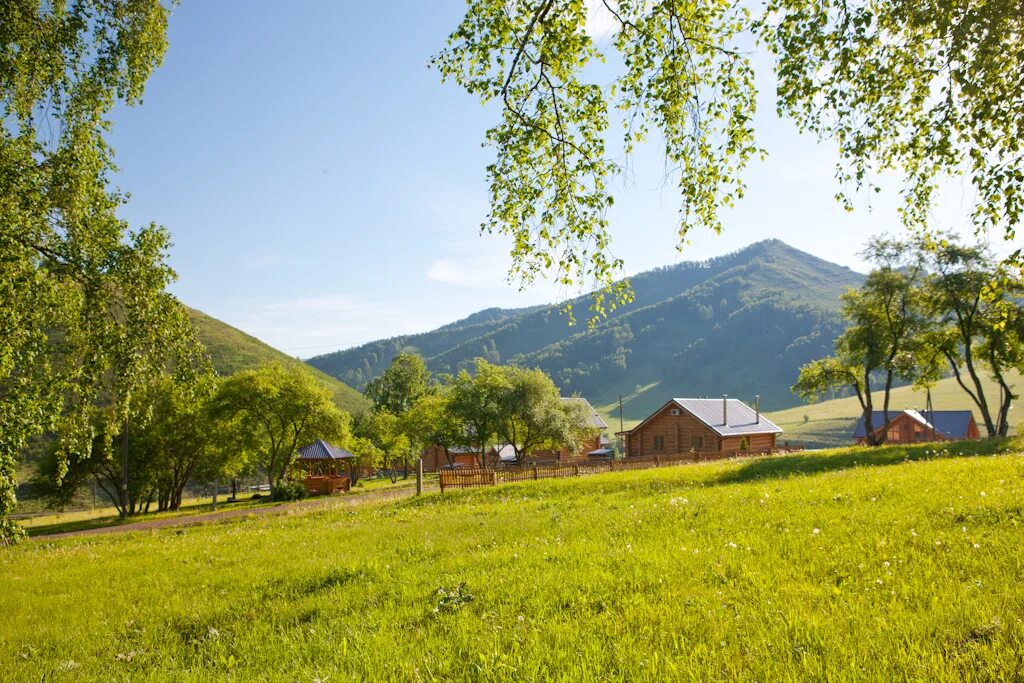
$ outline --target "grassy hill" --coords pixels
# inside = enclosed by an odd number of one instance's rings
[[[196,329],[199,340],[203,343],[218,374],[228,375],[266,363],[276,362],[286,366],[300,366],[314,374],[333,394],[336,405],[349,412],[360,412],[368,406],[368,402],[362,394],[344,383],[281,352],[253,337],[223,322],[194,309],[189,309],[190,316]]]
[[[312,513],[235,521],[199,527],[28,544],[0,552],[0,572],[10,589],[0,593],[5,625],[0,651],[9,680],[709,680],[1018,680],[1024,648],[1024,546],[1021,542],[1024,457],[1016,453],[982,457],[938,457],[921,448],[853,449],[516,484],[437,495],[367,508],[328,507]],[[985,453],[992,443],[970,445]]]
[[[782,439],[796,443],[801,441],[812,447],[829,447],[849,444],[854,427],[861,410],[856,397],[851,396],[769,413],[766,416],[785,430]],[[983,436],[986,432],[980,415],[969,397],[956,382],[954,378],[942,379],[931,391],[934,410],[973,410]],[[924,409],[926,405],[926,392],[916,390],[910,386],[893,389],[891,399],[891,408],[898,410],[907,409]],[[1018,404],[1012,404],[1008,420],[1014,429],[1024,416]],[[987,394],[990,398],[998,395],[998,388],[993,382],[986,380],[985,385]],[[878,391],[874,396],[875,405],[881,409],[882,394]],[[1020,386],[1021,378],[1018,374],[1013,374],[1011,383]]]
[[[489,309],[431,332],[382,340],[310,359],[308,363],[354,386],[362,386],[383,371],[395,354],[408,349],[421,354],[433,372],[454,372],[481,356],[491,361],[538,367],[549,373],[565,393],[579,392],[596,405],[611,405],[624,393],[626,418],[640,419],[671,395],[727,394],[748,398],[760,393],[765,409],[789,407],[799,402],[788,390],[801,364],[828,353],[843,324],[837,312],[840,293],[861,283],[860,274],[805,253],[776,240],[762,241],[733,254],[701,262],[688,262],[631,277],[636,301],[615,311],[592,331],[581,325],[572,328],[554,306],[512,310]],[[576,300],[576,310],[585,311],[590,298]]]

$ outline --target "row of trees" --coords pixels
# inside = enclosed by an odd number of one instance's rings
[[[148,383],[136,395],[134,417],[110,431],[99,421],[89,445],[60,458],[55,448],[39,465],[36,478],[53,505],[67,504],[81,487],[93,479],[124,517],[148,511],[155,505],[157,510],[175,510],[181,505],[183,493],[188,483],[225,481],[256,474],[265,476],[274,498],[282,495],[282,486],[295,463],[298,448],[319,438],[353,448],[349,415],[335,406],[328,390],[310,373],[273,364],[246,371],[218,380],[208,373],[186,383],[162,374]]]
[[[1012,401],[1017,398],[1010,383],[1010,372],[1024,370],[1024,317],[1019,306],[1024,290],[1019,274],[996,261],[984,247],[962,244],[951,238],[915,243],[885,238],[874,240],[863,254],[876,265],[860,288],[843,295],[842,311],[850,326],[836,341],[834,355],[802,366],[794,391],[812,401],[831,390],[852,390],[861,404],[869,444],[884,443],[885,433],[876,435],[871,412],[881,409],[887,423],[891,392],[895,382],[909,382],[926,388],[945,375],[952,375],[975,406],[989,437],[1008,435],[1008,414]],[[881,406],[875,402],[880,391]]]
[[[409,462],[429,445],[443,448],[451,464],[453,449],[460,448],[476,453],[480,466],[485,465],[486,455],[495,444],[509,444],[518,463],[538,449],[579,446],[591,430],[589,414],[585,402],[563,400],[552,379],[541,370],[495,365],[478,358],[473,373],[463,370],[453,376],[432,377],[419,356],[407,352],[397,355],[385,372],[367,386],[366,393],[373,403],[373,410],[356,420],[355,429],[379,454],[382,468],[393,470],[404,465],[407,473]]]

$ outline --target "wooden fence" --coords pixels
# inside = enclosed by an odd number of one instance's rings
[[[511,466],[481,469],[441,469],[439,474],[441,492],[449,488],[466,488],[492,486],[501,483],[588,475],[606,472],[634,470],[697,462],[707,458],[696,457],[693,453],[672,455],[633,457],[620,460],[584,461],[573,463],[556,463],[541,465]]]
[[[644,469],[722,459],[728,456],[719,452],[696,452],[680,454],[655,456],[630,457],[618,460],[584,461],[572,463],[555,463],[528,465],[509,465],[496,468],[456,469],[443,469],[438,472],[441,492],[449,488],[464,488],[481,487],[520,481],[579,476],[606,472]],[[794,445],[780,449],[738,453],[733,457],[751,457],[798,452],[804,450],[804,445]]]

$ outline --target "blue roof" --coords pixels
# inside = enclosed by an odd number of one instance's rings
[[[890,422],[904,413],[908,414],[915,420],[921,423],[928,429],[934,428],[939,435],[952,439],[958,439],[967,438],[969,425],[972,418],[972,410],[948,411],[889,410]],[[884,411],[872,411],[872,425],[877,430],[885,424]],[[853,433],[853,438],[864,438],[866,434],[863,415],[858,420]]]
[[[355,458],[356,456],[347,450],[337,447],[327,442],[318,439],[312,443],[298,449],[299,457],[302,460],[335,460]]]

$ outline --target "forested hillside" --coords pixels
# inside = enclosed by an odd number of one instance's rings
[[[564,393],[580,392],[596,405],[612,404],[620,393],[626,397],[625,416],[638,418],[669,396],[728,393],[744,399],[760,393],[763,406],[777,410],[800,402],[789,391],[801,364],[831,352],[832,342],[844,325],[837,312],[841,292],[860,284],[862,275],[795,249],[776,239],[754,244],[740,251],[704,262],[687,262],[642,273],[630,279],[637,299],[614,312],[591,332],[583,324],[571,328],[557,306],[511,310],[489,309],[431,332],[387,339],[310,359],[309,364],[353,386],[361,387],[379,374],[400,350],[420,352],[433,372],[454,372],[481,356],[489,361],[539,367],[551,375]],[[587,308],[588,296],[574,302],[578,311]]]
[[[189,309],[190,316],[196,329],[199,340],[203,343],[218,374],[225,376],[241,370],[249,369],[265,363],[277,362],[285,366],[301,365],[300,361],[223,322],[194,309]],[[333,394],[335,403],[341,408],[350,412],[360,412],[369,404],[362,394],[333,377],[313,368],[313,372]]]

